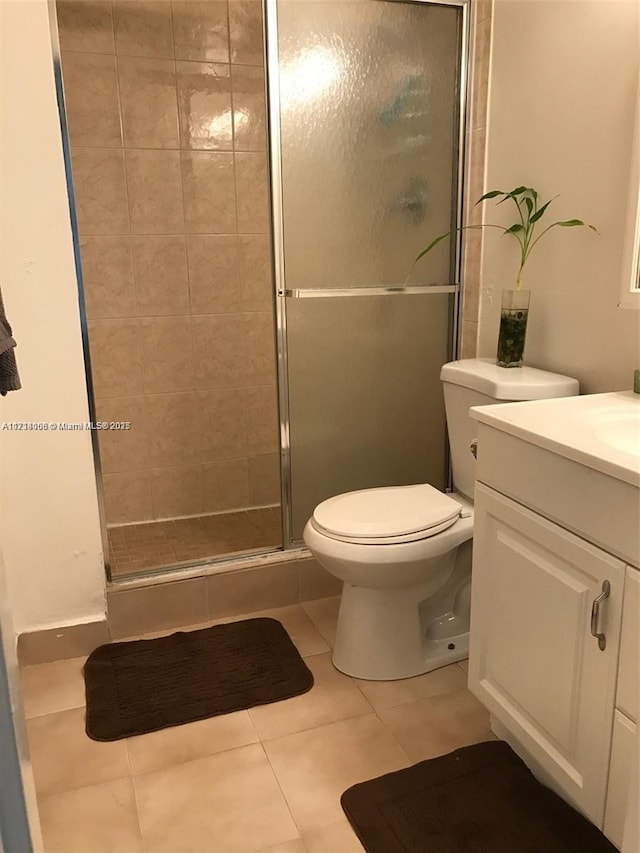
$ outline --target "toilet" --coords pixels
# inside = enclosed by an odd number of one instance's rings
[[[306,545],[325,570],[343,582],[333,662],[337,669],[351,676],[369,680],[393,680],[415,676],[468,657],[475,466],[475,422],[468,415],[472,406],[578,395],[578,380],[529,367],[502,369],[489,359],[466,359],[445,364],[441,370],[453,476],[453,491],[446,494],[427,484],[367,489],[334,496],[318,504],[303,533]]]

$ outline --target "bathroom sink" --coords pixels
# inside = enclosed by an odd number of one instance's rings
[[[617,450],[640,457],[640,405],[636,416],[618,412],[608,414],[602,417],[602,421],[594,430],[595,436],[604,443]]]
[[[605,393],[519,403],[506,403],[498,406],[476,408],[472,411],[477,419],[599,471],[636,486],[640,487],[640,396],[630,391]]]

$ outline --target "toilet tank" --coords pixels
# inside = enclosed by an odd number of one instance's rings
[[[476,461],[470,449],[471,442],[476,438],[477,422],[468,416],[470,408],[475,406],[579,395],[579,385],[576,379],[526,366],[518,368],[503,368],[496,365],[493,359],[463,359],[442,366],[440,376],[443,386],[454,486],[455,490],[469,499],[473,500]]]

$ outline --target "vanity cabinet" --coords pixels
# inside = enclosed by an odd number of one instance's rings
[[[636,722],[638,718],[638,705],[639,687],[638,680],[640,665],[638,659],[640,620],[640,571],[628,567],[626,574],[619,673],[616,700],[616,704],[624,714]]]
[[[617,847],[621,847],[624,834],[624,823],[626,814],[629,783],[631,776],[632,760],[636,744],[637,731],[636,725],[616,708],[614,716],[613,732],[604,824],[602,828],[605,834]]]
[[[568,430],[567,446],[558,424],[562,407],[590,405],[588,398],[574,398],[574,402],[551,401],[549,418],[540,416],[533,429],[532,422],[546,401],[477,409],[478,430],[469,675],[469,688],[491,712],[494,732],[509,742],[542,781],[571,801],[620,848],[624,831],[631,765],[638,750],[639,691],[638,660],[640,613],[640,551],[637,520],[640,515],[640,490],[635,467],[628,475],[619,466],[609,468],[572,449],[579,429]]]
[[[532,758],[596,824],[602,827],[614,707],[625,568],[624,563],[486,486],[477,485],[475,499],[473,588],[471,626],[472,648],[469,672],[471,689],[492,714],[505,725]],[[609,585],[609,595],[601,601],[594,630],[605,639],[600,641],[591,634],[592,603],[601,596],[604,583]]]
[[[637,747],[637,730],[639,715],[638,698],[640,691],[638,680],[639,663],[638,659],[640,620],[640,571],[628,566],[626,571],[620,652],[609,775],[603,831],[616,846],[620,847],[624,832],[624,823],[627,804],[627,795],[632,766],[632,757]]]

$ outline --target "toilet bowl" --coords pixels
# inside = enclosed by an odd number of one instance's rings
[[[370,490],[343,495],[337,518],[345,517],[344,499],[350,499],[352,509],[388,506],[390,519],[396,518],[398,531],[403,528],[400,506],[414,504],[428,509],[432,502],[442,512],[432,511],[433,524],[429,527],[391,534],[394,524],[387,524],[384,535],[348,535],[326,528],[317,521],[318,514],[324,520],[328,514],[326,505],[321,504],[307,524],[304,533],[306,544],[326,570],[344,582],[333,662],[340,671],[365,679],[382,680],[409,677],[468,656],[470,576],[470,549],[459,549],[462,544],[470,542],[473,528],[473,512],[468,502],[460,495],[444,495],[427,484],[393,488]]]
[[[468,417],[471,406],[578,394],[577,380],[532,368],[504,369],[485,359],[470,359],[446,364],[441,371],[451,451],[454,491],[445,494],[427,483],[360,490],[332,497],[319,504],[304,528],[304,542],[325,570],[343,582],[333,662],[345,674],[368,680],[390,680],[411,677],[468,657],[475,459],[470,450],[476,424]]]

